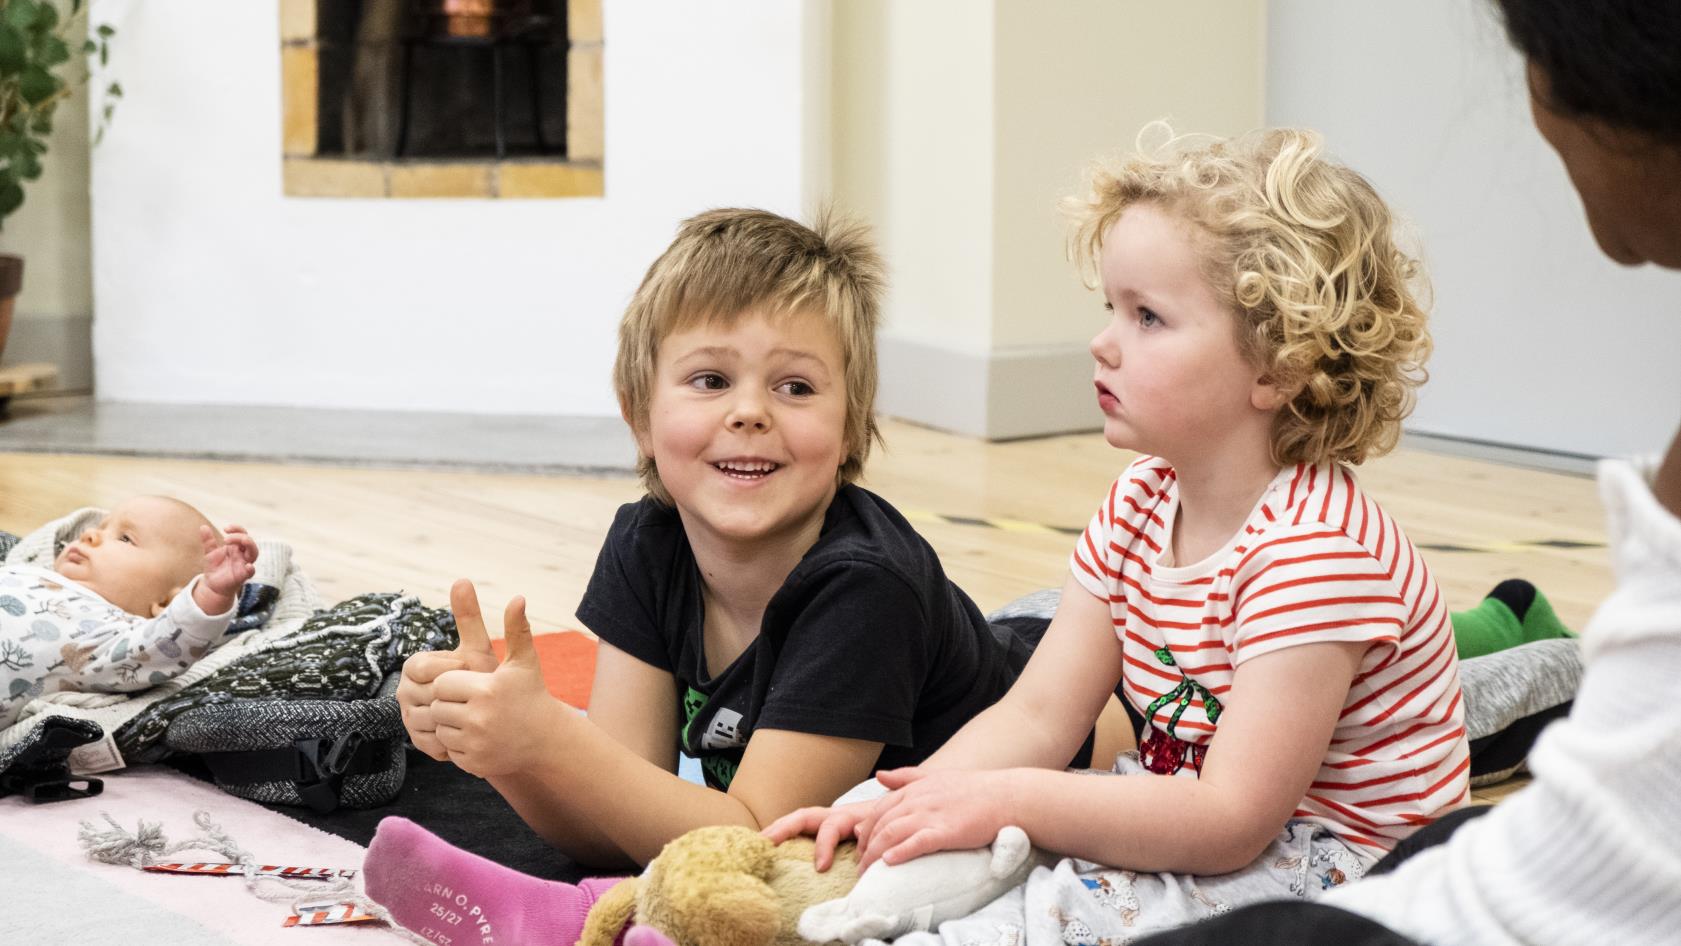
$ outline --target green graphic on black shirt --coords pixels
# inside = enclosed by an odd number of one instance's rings
[[[708,696],[688,686],[682,701],[685,720],[681,735],[681,742],[685,753],[697,749],[739,749],[744,742],[739,737],[734,723],[723,718],[728,716],[739,722],[740,714],[726,708],[720,708],[714,713],[710,731],[697,740],[692,737],[691,729],[709,704]],[[739,758],[723,755],[708,755],[699,758],[709,784],[720,789],[728,789],[739,766]]]

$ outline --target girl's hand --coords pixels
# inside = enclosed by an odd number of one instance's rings
[[[936,851],[980,848],[991,844],[1002,827],[1011,822],[1009,812],[1015,809],[1013,783],[1008,770],[977,771],[927,770],[911,767],[881,772],[876,778],[892,792],[876,802],[870,817],[856,827],[860,848],[860,873],[877,860],[896,865]]]
[[[810,807],[799,809],[774,821],[763,830],[762,834],[778,844],[797,836],[815,835],[814,866],[818,872],[827,871],[833,862],[835,847],[842,841],[854,835],[856,825],[869,814],[877,802],[872,801],[837,807]]]

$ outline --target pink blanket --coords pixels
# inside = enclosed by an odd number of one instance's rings
[[[0,890],[6,891],[6,908],[0,911],[0,943],[115,943],[124,946],[159,943],[175,946],[334,946],[339,943],[372,946],[409,941],[388,927],[374,923],[285,929],[289,906],[253,897],[240,877],[158,874],[89,860],[77,840],[79,821],[105,827],[104,812],[132,833],[142,818],[160,823],[170,843],[202,835],[192,816],[201,809],[237,844],[267,864],[360,870],[365,849],[166,768],[147,765],[106,775],[104,793],[94,798],[35,805],[17,796],[0,799]],[[169,860],[223,860],[216,854],[185,852]]]

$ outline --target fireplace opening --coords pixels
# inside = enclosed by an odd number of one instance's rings
[[[282,184],[287,196],[335,198],[549,198],[600,197],[605,195],[602,0],[279,0],[282,83]]]
[[[571,44],[566,0],[315,0],[318,84],[316,156],[385,159],[567,157],[568,58]]]

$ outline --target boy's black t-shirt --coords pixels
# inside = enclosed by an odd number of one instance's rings
[[[766,728],[883,742],[878,769],[920,763],[968,721],[1002,696],[1025,660],[1026,648],[988,625],[974,603],[946,577],[934,552],[901,515],[880,497],[852,484],[839,489],[827,512],[820,536],[768,604],[758,637],[726,668],[707,674],[703,633],[704,611],[700,576],[677,511],[648,498],[620,507],[577,613],[580,620],[607,643],[676,677],[681,750],[700,759],[709,786],[727,790],[751,732]]]

